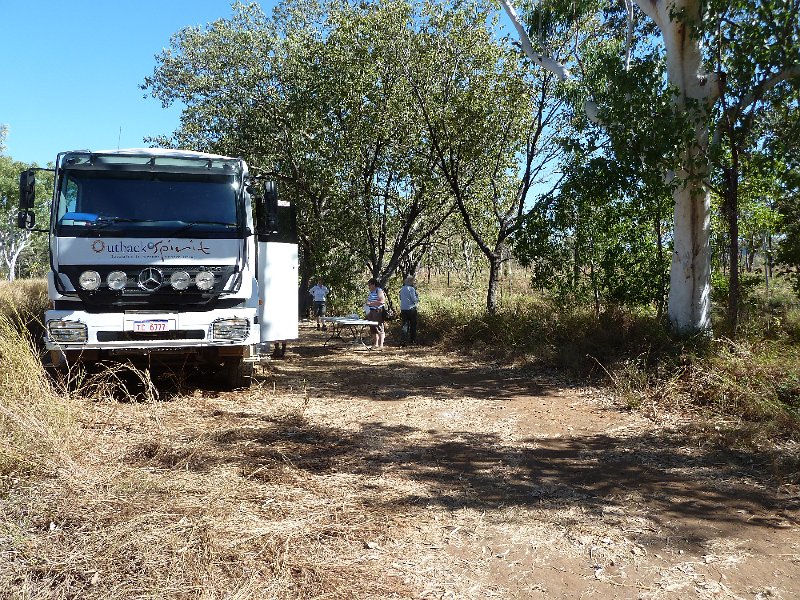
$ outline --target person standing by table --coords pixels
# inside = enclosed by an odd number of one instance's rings
[[[414,276],[409,276],[404,279],[404,284],[399,293],[402,328],[402,337],[405,343],[416,344],[417,322],[419,298],[418,293],[414,285]]]
[[[316,329],[326,330],[327,328],[323,319],[324,319],[326,312],[326,298],[330,291],[323,283],[322,278],[318,278],[315,285],[309,291],[309,293],[312,297],[313,301],[313,311],[316,318]]]
[[[372,348],[379,351],[383,350],[385,336],[384,321],[384,310],[386,299],[384,291],[380,288],[376,279],[372,278],[368,282],[369,293],[367,297],[366,308],[367,306],[367,320],[376,322],[376,326],[369,326],[373,337],[373,343]]]

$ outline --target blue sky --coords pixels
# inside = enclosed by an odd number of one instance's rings
[[[86,0],[82,2],[66,2],[55,0],[0,0],[0,54],[3,58],[0,70],[0,123],[8,126],[5,154],[16,160],[44,164],[55,159],[59,151],[85,148],[95,150],[122,147],[142,147],[146,136],[169,134],[179,126],[180,107],[164,109],[156,99],[143,97],[145,92],[138,87],[155,67],[155,55],[168,46],[171,35],[186,26],[200,26],[231,15],[231,0]],[[274,1],[261,0],[264,11],[271,11]]]
[[[96,150],[145,146],[144,137],[171,134],[179,126],[180,106],[163,109],[160,103],[138,87],[155,68],[155,56],[168,46],[172,34],[187,26],[203,26],[217,19],[230,17],[232,0],[84,0],[80,2],[66,2],[58,0],[0,0],[0,83],[0,124],[8,126],[5,154],[16,160],[43,166],[52,161],[60,151],[78,149]],[[259,0],[264,12],[270,12],[277,0]]]

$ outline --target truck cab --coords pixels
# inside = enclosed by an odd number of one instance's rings
[[[49,228],[50,270],[47,283],[52,307],[45,313],[45,343],[54,364],[120,359],[150,364],[190,365],[222,370],[230,388],[249,386],[262,343],[297,338],[297,248],[292,207],[277,199],[274,183],[259,187],[242,159],[189,151],[154,149],[131,149],[111,151],[69,151],[57,155]],[[28,170],[21,175],[19,226],[33,228],[34,178]]]

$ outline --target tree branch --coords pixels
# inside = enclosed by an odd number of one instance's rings
[[[515,28],[519,36],[521,46],[524,53],[531,61],[550,72],[554,74],[564,81],[570,78],[570,74],[567,68],[551,57],[542,54],[535,51],[533,47],[530,39],[524,27],[520,21],[515,9],[508,0],[500,0],[500,2]]]

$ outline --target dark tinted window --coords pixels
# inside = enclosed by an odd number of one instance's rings
[[[61,183],[57,215],[61,235],[76,235],[76,231],[86,230],[93,216],[102,221],[105,230],[119,234],[143,235],[151,233],[168,234],[183,225],[194,224],[190,229],[192,234],[229,231],[237,227],[237,190],[235,177],[168,174],[73,171],[66,173]],[[81,222],[69,218],[77,213],[85,219]]]

